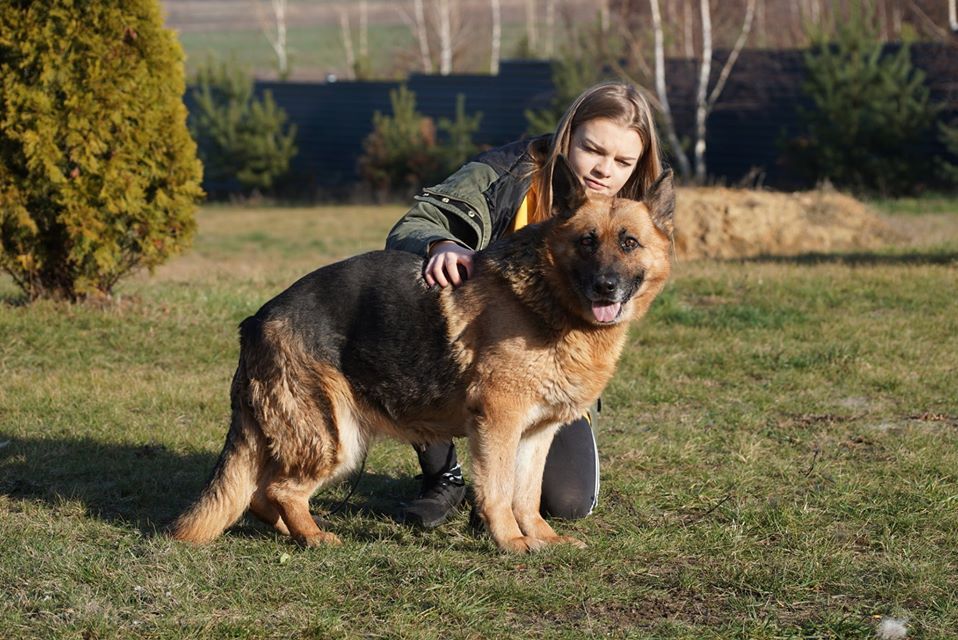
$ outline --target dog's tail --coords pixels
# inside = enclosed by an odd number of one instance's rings
[[[249,506],[263,465],[263,453],[259,442],[261,435],[247,406],[243,406],[242,395],[238,390],[245,377],[241,363],[234,380],[232,421],[223,450],[213,471],[212,476],[196,503],[180,516],[172,525],[170,533],[174,539],[195,543],[204,543],[215,539],[240,518]]]

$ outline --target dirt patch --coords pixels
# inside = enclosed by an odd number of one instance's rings
[[[682,188],[677,193],[675,242],[676,252],[680,259],[719,258],[737,258],[763,255],[784,256],[812,253],[829,253],[870,250],[904,239],[901,232],[893,229],[864,204],[850,196],[826,190],[794,193],[779,193],[723,188]]]

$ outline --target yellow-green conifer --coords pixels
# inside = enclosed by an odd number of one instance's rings
[[[183,53],[173,33],[163,27],[157,0],[50,0],[46,2],[7,0],[0,9],[0,268],[9,273],[30,298],[47,297],[78,299],[93,295],[109,295],[118,279],[140,267],[152,268],[188,245],[194,232],[196,203],[202,196],[200,184],[202,169],[185,123]]]

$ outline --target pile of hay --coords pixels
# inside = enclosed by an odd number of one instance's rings
[[[707,188],[682,188],[677,191],[675,219],[675,248],[679,259],[720,258],[738,258],[764,255],[775,256],[789,256],[810,253],[830,253],[869,250],[900,239],[900,235],[880,219],[864,204],[847,195],[825,190],[795,193],[780,193],[711,187]]]

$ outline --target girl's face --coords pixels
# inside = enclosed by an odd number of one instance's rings
[[[570,165],[588,191],[613,196],[619,192],[631,176],[644,150],[639,134],[634,130],[606,118],[596,118],[580,124],[573,132],[568,157]]]

